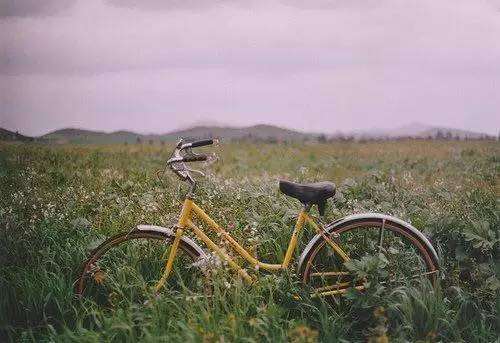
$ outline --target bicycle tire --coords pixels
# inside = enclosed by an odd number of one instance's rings
[[[175,237],[173,233],[155,230],[145,230],[135,229],[129,232],[121,232],[109,238],[92,251],[89,258],[84,262],[75,285],[75,292],[77,296],[82,297],[87,286],[91,275],[90,271],[92,266],[94,265],[111,251],[115,248],[120,246],[127,242],[130,242],[135,240],[156,241],[163,241],[167,244],[171,243]],[[188,239],[181,239],[179,243],[179,248],[178,252],[182,251],[192,260],[193,264],[206,257],[201,249],[191,241]]]
[[[439,267],[437,257],[433,248],[427,240],[422,239],[423,235],[419,233],[416,229],[410,230],[398,220],[393,220],[387,216],[378,218],[376,217],[359,217],[356,219],[340,220],[331,224],[326,226],[326,230],[330,236],[337,242],[342,242],[342,236],[354,230],[373,229],[378,229],[382,228],[393,233],[397,236],[403,238],[405,242],[414,248],[425,263],[426,273],[428,273],[428,278],[434,288],[438,285],[438,279]],[[315,236],[305,249],[298,266],[298,274],[303,284],[312,284],[311,279],[312,274],[317,274],[321,275],[321,272],[313,272],[312,268],[321,250],[325,248],[327,242],[320,236]],[[341,244],[343,249],[346,246]]]

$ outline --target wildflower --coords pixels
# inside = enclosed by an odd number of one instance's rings
[[[373,313],[375,320],[377,324],[376,327],[371,330],[372,334],[367,341],[370,343],[388,343],[389,339],[387,335],[387,323],[388,319],[385,315],[385,311],[384,307],[380,306],[375,309]]]
[[[317,342],[318,335],[318,331],[311,328],[305,325],[300,325],[295,328],[289,335],[289,341],[295,343],[310,343]]]

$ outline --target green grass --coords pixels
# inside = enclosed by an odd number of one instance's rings
[[[145,305],[126,301],[112,310],[99,308],[90,302],[75,299],[71,292],[81,263],[92,249],[110,234],[129,229],[140,223],[168,226],[178,215],[180,200],[185,191],[173,175],[167,174],[161,184],[154,173],[162,168],[171,146],[89,146],[18,144],[0,144],[0,340],[82,342],[121,341],[192,341],[207,342],[314,341],[335,342],[375,340],[387,336],[394,341],[439,341],[494,342],[500,334],[499,310],[500,274],[500,144],[496,142],[403,142],[350,143],[303,145],[225,144],[215,150],[221,159],[206,167],[209,177],[200,184],[197,202],[245,245],[254,247],[262,260],[275,262],[282,259],[300,203],[279,193],[276,182],[281,178],[302,181],[331,180],[339,187],[337,195],[329,203],[325,223],[355,212],[372,211],[388,213],[410,222],[431,238],[438,251],[444,276],[439,289],[433,290],[426,285],[351,294],[340,301],[311,300],[303,291],[292,267],[290,271],[273,274],[262,273],[256,285],[247,286],[230,272],[215,283],[213,297],[194,299],[164,296],[153,299]],[[306,234],[301,243],[302,248],[312,234]],[[293,294],[304,295],[298,301]]]

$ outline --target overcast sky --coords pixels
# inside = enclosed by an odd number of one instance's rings
[[[238,126],[259,123],[269,123],[307,131],[330,132],[401,126],[413,122],[454,127],[497,134],[500,127],[500,0],[286,0],[280,1],[230,0],[0,0],[0,126],[36,136],[61,127],[77,127],[109,131],[121,129],[160,133],[200,123]]]

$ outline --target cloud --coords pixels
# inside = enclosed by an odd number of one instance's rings
[[[205,9],[215,7],[220,5],[224,5],[233,4],[237,2],[236,0],[105,0],[106,3],[113,6],[121,7],[125,7],[149,10],[158,10],[165,9],[163,10],[186,9]]]
[[[240,7],[249,9],[257,7],[270,7],[278,5],[283,5],[303,9],[354,9],[359,10],[376,8],[383,6],[388,3],[388,0],[245,0],[153,0],[105,0],[106,3],[112,6],[134,8],[146,10],[196,10],[211,9],[220,6],[227,6]]]
[[[29,127],[29,133],[39,133],[65,125],[108,129],[125,128],[147,131],[169,130],[162,125],[188,125],[194,121],[212,119],[225,123],[245,125],[254,122],[267,122],[315,131],[398,125],[414,121],[494,132],[499,126],[500,97],[498,97],[500,73],[500,23],[498,14],[487,0],[429,0],[407,1],[383,0],[383,6],[374,1],[364,8],[362,1],[317,1],[300,3],[276,1],[272,3],[255,2],[255,7],[227,4],[209,7],[197,1],[160,3],[166,10],[139,10],[131,0],[122,1],[123,6],[110,6],[100,0],[80,0],[68,15],[0,20],[0,116],[9,116],[9,127]],[[146,0],[145,8],[154,9],[161,1]],[[335,3],[338,10],[322,8]],[[349,10],[355,6],[371,10]]]
[[[318,9],[306,11],[287,6],[260,8],[254,11],[236,7],[224,7],[210,12],[184,11],[138,11],[132,8],[114,8],[95,1],[86,0],[78,9],[79,16],[66,18],[48,18],[35,22],[15,22],[0,24],[0,31],[10,33],[0,36],[0,74],[16,75],[25,74],[86,75],[119,72],[130,70],[219,69],[234,73],[245,73],[275,77],[282,75],[360,68],[376,70],[382,68],[417,68],[432,72],[466,73],[476,70],[498,72],[500,26],[496,13],[491,14],[478,6],[455,6],[435,5],[391,6],[375,11],[326,11]],[[345,0],[333,2],[345,4]]]
[[[59,13],[75,4],[77,0],[0,0],[0,18],[19,17],[51,16]]]
[[[302,0],[281,0],[280,2],[286,5],[304,9],[324,9],[341,10],[350,9],[361,10],[377,8],[382,7],[388,3],[388,0],[312,0],[308,1]]]

